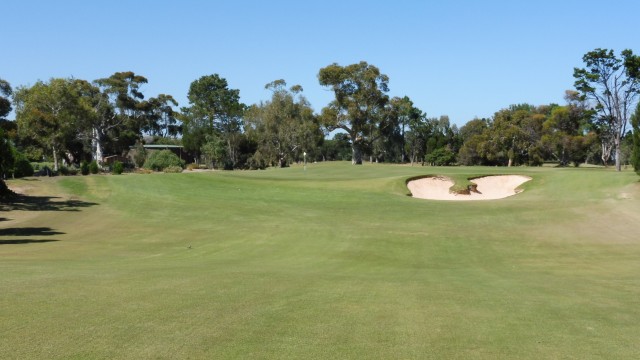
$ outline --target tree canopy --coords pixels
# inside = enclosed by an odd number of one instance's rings
[[[618,57],[612,50],[596,49],[583,56],[585,68],[574,68],[575,90],[565,91],[565,104],[512,104],[496,110],[491,117],[471,119],[459,129],[447,115],[429,116],[407,96],[389,97],[390,78],[375,66],[364,61],[347,65],[331,64],[320,69],[317,75],[319,85],[333,92],[333,99],[316,113],[300,85],[288,86],[286,80],[280,79],[265,84],[269,97],[248,106],[241,101],[240,90],[231,88],[227,80],[218,74],[204,75],[191,82],[187,96],[188,105],[180,108],[173,95],[164,93],[145,98],[143,86],[148,83],[147,78],[132,71],[119,72],[93,81],[71,78],[54,78],[27,86],[17,86],[15,93],[6,81],[0,79],[0,126],[5,144],[26,161],[52,161],[57,170],[60,161],[67,166],[93,160],[99,163],[108,155],[125,156],[136,145],[130,156],[139,167],[149,153],[142,146],[150,143],[182,145],[195,166],[207,166],[224,169],[260,169],[270,166],[286,167],[303,159],[314,161],[351,159],[352,164],[362,164],[364,160],[437,166],[450,165],[535,166],[550,162],[565,166],[599,162],[609,166],[614,160],[618,171],[622,162],[637,161],[638,123],[638,115],[631,116],[640,92],[640,59],[629,50],[623,50]],[[16,122],[5,119],[15,107]],[[628,132],[627,122],[632,124],[633,132]]]
[[[321,119],[324,126],[330,131],[341,129],[347,132],[352,144],[352,164],[362,164],[362,157],[364,149],[369,146],[379,137],[384,124],[385,108],[389,100],[386,94],[389,90],[388,85],[389,79],[387,75],[381,73],[377,67],[363,61],[356,64],[341,66],[335,63],[321,69],[318,75],[320,84],[329,88],[334,92],[335,98],[329,105],[322,110]]]
[[[575,87],[585,98],[594,102],[597,115],[594,125],[601,139],[603,161],[606,162],[612,150],[615,151],[616,170],[621,171],[621,141],[625,134],[629,118],[636,100],[640,92],[640,80],[637,76],[640,72],[640,62],[631,50],[623,50],[620,57],[616,56],[613,50],[603,49],[598,48],[585,54],[583,58],[586,68],[574,68]]]

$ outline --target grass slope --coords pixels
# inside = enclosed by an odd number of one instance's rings
[[[5,358],[112,358],[291,358],[434,359],[555,358],[637,358],[640,348],[636,335],[640,334],[640,242],[635,224],[640,223],[640,184],[633,172],[616,173],[605,169],[493,168],[433,168],[335,163],[263,171],[74,177],[8,182],[39,197],[39,202],[3,206],[0,223],[0,347]],[[442,202],[413,199],[407,195],[406,178],[436,173],[456,178],[507,172],[532,176],[523,193],[503,200],[476,202]]]

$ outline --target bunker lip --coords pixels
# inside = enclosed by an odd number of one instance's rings
[[[450,192],[450,188],[455,184],[452,180],[444,176],[431,176],[410,180],[406,184],[413,197],[421,199],[458,201],[489,200],[502,199],[519,193],[518,187],[532,178],[520,175],[493,175],[475,178],[470,180],[472,183],[477,185],[477,192],[471,192],[468,194],[458,194]]]

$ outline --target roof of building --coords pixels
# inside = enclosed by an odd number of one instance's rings
[[[183,148],[183,146],[177,145],[159,145],[155,144],[147,145],[146,144],[142,147],[149,149],[160,149],[179,148]]]

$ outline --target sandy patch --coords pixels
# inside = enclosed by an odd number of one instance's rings
[[[499,176],[488,176],[474,179],[470,182],[477,184],[477,189],[479,193],[472,192],[468,195],[451,193],[448,189],[455,184],[451,179],[439,176],[428,177],[410,181],[407,185],[413,197],[423,199],[464,201],[475,200],[492,200],[505,198],[521,192],[516,190],[519,186],[532,179],[530,177],[515,175],[501,175]]]

